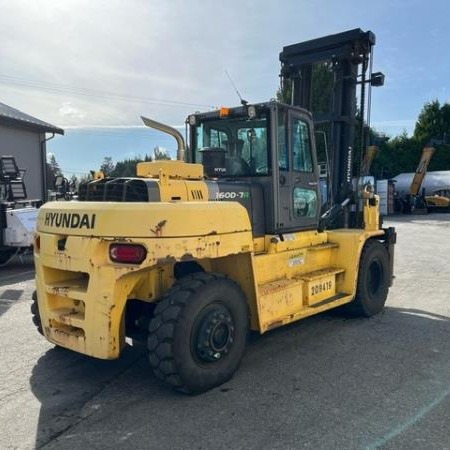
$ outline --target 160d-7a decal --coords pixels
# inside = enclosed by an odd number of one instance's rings
[[[227,191],[225,192],[216,192],[214,197],[216,200],[231,199],[249,199],[251,194],[247,191],[241,191],[237,192],[233,191]]]

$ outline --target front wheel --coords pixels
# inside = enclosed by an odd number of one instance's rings
[[[389,270],[389,255],[387,250],[383,244],[376,240],[369,240],[365,245],[362,252],[359,269],[356,296],[352,303],[347,305],[347,311],[354,315],[370,317],[382,311],[387,298],[390,277]]]
[[[202,272],[184,277],[171,289],[157,305],[149,329],[148,347],[150,363],[156,376],[166,383],[180,391],[193,394],[206,391],[229,380],[237,369],[244,353],[248,326],[248,315],[246,298],[238,285],[222,275]]]

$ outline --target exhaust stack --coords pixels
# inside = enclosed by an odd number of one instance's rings
[[[177,152],[177,160],[184,161],[185,155],[186,147],[184,139],[182,135],[179,131],[174,128],[145,117],[141,115],[141,118],[146,126],[153,128],[166,133],[172,136],[176,139],[178,147]]]

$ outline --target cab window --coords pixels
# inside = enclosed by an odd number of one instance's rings
[[[298,118],[293,118],[292,123],[292,138],[293,160],[293,170],[297,172],[312,172],[313,170],[310,135],[308,123],[303,120]]]
[[[209,120],[199,124],[196,128],[196,136],[194,157],[196,162],[203,163],[207,175],[214,177],[265,176],[269,175],[270,168],[269,159],[268,128],[268,120],[265,113],[259,117],[251,119],[247,117]]]
[[[318,199],[316,190],[301,188],[303,187],[295,187],[293,191],[294,215],[296,218],[305,217],[316,217],[318,209]]]
[[[288,113],[285,108],[278,108],[278,122],[277,126],[278,138],[278,161],[279,169],[285,171],[289,170],[289,163],[288,148],[286,127],[287,121],[287,117]]]

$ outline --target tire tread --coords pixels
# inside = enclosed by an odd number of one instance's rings
[[[358,274],[357,286],[355,298],[352,302],[344,306],[345,312],[352,316],[369,317],[374,314],[369,314],[367,310],[364,305],[364,297],[360,294],[364,281]],[[366,260],[370,254],[375,248],[379,248],[383,245],[378,240],[372,239],[366,242],[362,251],[360,259],[360,269],[361,271],[361,266]],[[387,277],[383,282],[387,283]]]
[[[30,308],[30,309],[32,316],[32,320],[38,332],[42,335],[44,335],[38,305],[37,295],[37,291],[33,291],[32,298],[32,302]]]
[[[183,383],[182,378],[177,371],[177,367],[173,352],[174,336],[177,324],[183,319],[183,312],[191,297],[202,287],[215,280],[226,279],[226,275],[222,274],[206,272],[199,272],[187,275],[181,279],[170,289],[165,294],[155,308],[154,315],[149,327],[148,345],[149,361],[154,374],[160,380],[177,390],[184,393],[190,394],[194,393],[187,385]]]

